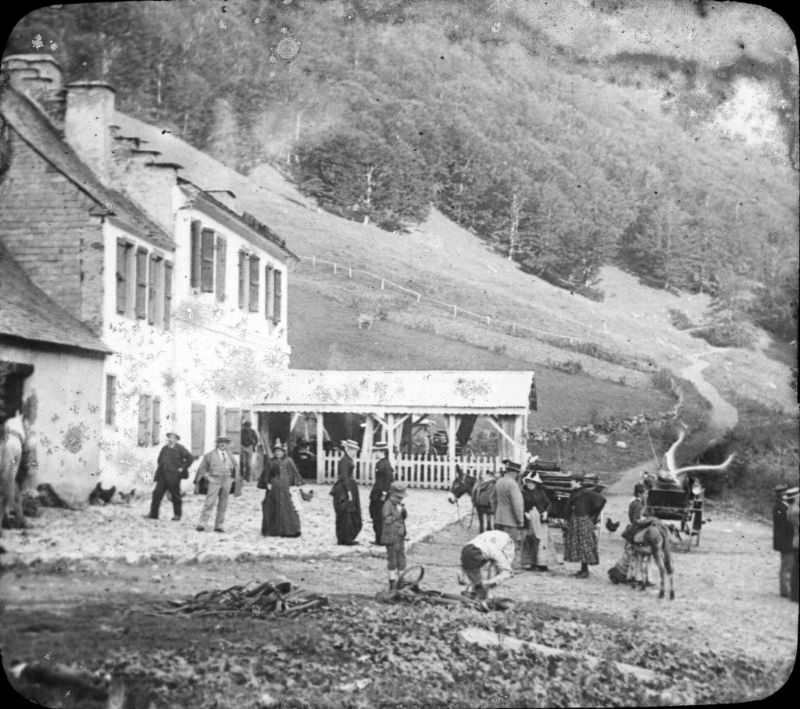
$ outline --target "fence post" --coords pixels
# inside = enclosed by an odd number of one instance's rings
[[[337,264],[335,261],[333,264],[333,273],[336,274],[337,272]]]
[[[351,280],[352,278],[352,267],[348,266],[348,276]]]
[[[416,302],[419,303],[421,299],[421,295],[422,294],[418,293],[416,295]]]
[[[312,256],[312,267],[315,271],[316,268],[316,264],[317,258],[314,254],[314,256]]]
[[[487,326],[491,326],[491,320],[490,316],[486,316],[486,318]]]
[[[457,306],[455,305],[453,305],[453,317],[456,318],[457,316]]]
[[[385,290],[385,280],[383,279],[381,279],[380,288],[381,290]]]

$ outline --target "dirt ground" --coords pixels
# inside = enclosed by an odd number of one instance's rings
[[[331,558],[274,558],[130,564],[120,560],[58,560],[4,569],[0,582],[4,616],[0,636],[6,669],[16,661],[75,662],[89,670],[120,661],[121,653],[190,653],[190,648],[203,647],[215,667],[224,668],[230,646],[259,647],[277,637],[290,638],[302,627],[311,628],[321,621],[277,619],[255,622],[240,618],[163,619],[151,614],[155,605],[210,589],[284,576],[302,588],[329,595],[334,612],[373,613],[375,618],[399,617],[412,629],[419,627],[420,610],[375,604],[374,594],[385,587],[385,559],[379,549],[368,554],[355,552]],[[623,548],[619,534],[602,529],[599,538],[601,562],[584,581],[572,577],[575,564],[558,564],[547,572],[520,572],[503,587],[503,594],[514,598],[523,618],[549,618],[587,630],[587,639],[571,643],[580,652],[592,635],[608,633],[607,627],[631,632],[645,648],[651,643],[667,643],[679,657],[732,656],[743,666],[792,667],[797,651],[798,605],[778,596],[778,558],[771,548],[771,528],[756,522],[715,513],[710,507],[699,545],[674,551],[676,600],[658,600],[656,588],[643,591],[612,585],[605,574]],[[457,563],[461,546],[478,531],[468,517],[424,538],[409,549],[409,563],[425,566],[422,587],[458,594]],[[626,471],[608,491],[607,517],[621,519],[630,496],[627,490],[639,468]],[[776,668],[760,692],[777,691],[786,677]],[[218,689],[232,701],[201,706],[241,706],[233,701],[233,688]],[[268,685],[281,696],[292,697],[291,684]],[[470,618],[448,618],[449,628],[468,626]],[[179,685],[161,687],[163,699],[178,691]],[[305,638],[292,645],[300,658]],[[332,700],[334,706],[351,703],[345,696]],[[596,702],[583,695],[574,702]],[[528,694],[515,701],[532,702]],[[613,702],[627,705],[622,696]],[[609,651],[618,652],[615,641]]]

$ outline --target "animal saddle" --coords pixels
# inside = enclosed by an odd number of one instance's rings
[[[646,520],[633,523],[628,525],[622,534],[622,537],[634,545],[641,545],[645,544],[645,533],[648,527],[654,524],[656,520]]]
[[[491,505],[491,498],[495,485],[496,480],[486,480],[480,483],[479,483],[474,495],[475,506],[481,508],[488,509]]]

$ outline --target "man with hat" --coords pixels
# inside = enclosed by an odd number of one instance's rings
[[[586,579],[589,575],[588,566],[599,564],[597,535],[594,530],[607,500],[595,489],[598,484],[598,476],[594,474],[573,477],[572,490],[566,506],[565,515],[567,519],[567,527],[565,535],[565,562],[580,562],[581,566],[575,577]]]
[[[403,503],[407,493],[406,485],[398,480],[390,484],[388,496],[382,507],[382,521],[380,541],[387,549],[387,563],[390,592],[395,589],[399,575],[406,567],[406,556],[405,547],[407,511]]]
[[[360,501],[358,488],[353,476],[355,465],[352,457],[357,454],[360,445],[348,438],[340,443],[344,453],[337,465],[338,477],[332,488],[330,493],[333,498],[333,502],[336,519],[336,531],[337,543],[341,545],[353,545],[357,543],[355,540],[362,528]]]
[[[216,448],[203,456],[196,475],[196,483],[205,478],[208,484],[207,493],[197,526],[197,531],[204,531],[212,511],[216,504],[216,514],[214,530],[220,533],[224,531],[223,527],[226,509],[231,486],[231,478],[235,481],[236,494],[241,494],[238,482],[238,466],[232,454],[228,449],[230,438],[226,436],[219,436],[216,441]]]
[[[374,545],[382,544],[381,537],[381,531],[383,522],[384,504],[389,494],[390,487],[393,481],[393,468],[389,459],[389,447],[387,443],[378,443],[373,446],[373,451],[382,455],[375,467],[375,480],[370,493],[370,505],[369,509],[375,535]]]
[[[780,553],[779,582],[779,592],[782,597],[789,597],[791,593],[791,582],[792,566],[794,557],[792,543],[793,530],[791,522],[788,517],[789,506],[784,497],[788,489],[788,484],[780,484],[775,487],[775,498],[773,508],[773,549]]]
[[[251,421],[245,418],[242,422],[242,427],[240,435],[241,455],[241,473],[243,481],[250,481],[251,477],[251,466],[253,455],[259,442],[258,434],[253,430]]]
[[[492,509],[494,509],[494,528],[508,534],[514,541],[518,555],[522,531],[525,526],[524,507],[523,496],[517,481],[522,465],[508,459],[505,463],[504,474],[496,482],[492,496]]]
[[[173,521],[180,521],[182,512],[182,503],[180,487],[180,480],[188,477],[188,469],[194,459],[190,452],[179,443],[180,437],[176,432],[170,432],[166,434],[167,442],[162,448],[158,455],[155,476],[155,487],[153,491],[150,509],[148,517],[152,519],[158,519],[161,502],[166,491],[169,491],[174,513]]]
[[[529,473],[522,480],[523,487],[522,491],[526,524],[523,534],[521,553],[521,560],[522,568],[540,571],[547,571],[551,549],[547,519],[550,506],[550,501],[543,487],[543,482],[537,470]]]

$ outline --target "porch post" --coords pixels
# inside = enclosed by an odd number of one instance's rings
[[[526,456],[524,455],[524,451],[522,434],[523,430],[522,421],[523,417],[517,414],[514,418],[514,432],[513,436],[515,441],[514,446],[514,460],[515,460],[524,466]]]
[[[445,483],[448,481],[453,479],[455,472],[456,444],[456,416],[453,414],[447,414],[448,436],[448,464],[447,468],[448,472],[448,477]]]
[[[324,468],[325,464],[324,453],[324,437],[323,414],[322,412],[315,412],[316,430],[316,444],[317,466],[317,483],[322,484],[324,481]]]
[[[386,419],[387,423],[386,430],[386,439],[389,450],[390,461],[394,461],[394,441],[395,437],[394,434],[395,426],[393,413],[386,413]]]

